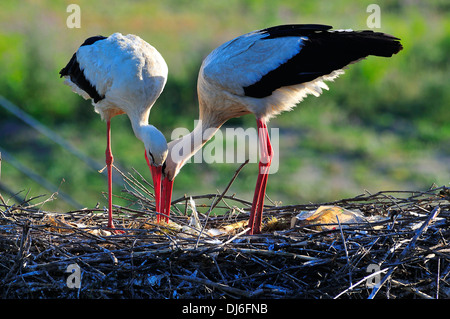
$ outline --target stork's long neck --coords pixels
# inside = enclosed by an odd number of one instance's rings
[[[147,126],[149,126],[148,121],[150,108],[145,112],[131,112],[131,111],[127,113],[128,116],[132,125],[133,130],[137,138],[144,142],[145,131]]]
[[[171,167],[170,174],[169,178],[172,178],[176,176],[183,165],[203,147],[207,141],[211,139],[222,125],[223,121],[211,116],[200,116],[200,119],[192,132],[184,136],[169,143],[169,151],[168,158],[165,164]]]
[[[141,115],[139,114],[135,116],[128,114],[132,125],[133,130],[137,138],[141,140],[144,143],[146,151],[152,156],[155,165],[162,165],[167,155],[167,143],[165,138],[163,134],[156,128],[148,123],[148,116],[149,112],[145,112]]]
[[[199,120],[196,126],[192,132],[186,135],[175,141],[172,150],[174,156],[180,156],[179,159],[183,162],[187,161],[203,147],[205,143],[211,139],[215,134],[221,125],[217,125],[213,126],[209,125],[209,123]],[[178,162],[180,160],[175,160]]]

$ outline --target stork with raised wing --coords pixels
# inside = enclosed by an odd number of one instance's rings
[[[96,36],[88,38],[73,55],[67,66],[60,71],[60,76],[65,78],[65,84],[69,85],[74,91],[86,99],[91,99],[96,111],[107,124],[107,131],[106,164],[108,176],[108,228],[114,228],[112,213],[112,171],[113,157],[111,149],[111,118],[124,113],[128,115],[135,135],[144,143],[146,161],[152,173],[155,192],[156,211],[159,211],[162,167],[168,152],[166,139],[160,131],[148,123],[150,111],[155,102],[160,95],[166,83],[168,68],[163,58],[155,48],[136,35],[123,35],[119,33],[115,33],[108,37]]]
[[[332,81],[342,74],[345,67],[370,55],[385,57],[390,57],[401,50],[402,46],[398,38],[384,33],[371,31],[331,30],[332,26],[312,24],[304,25],[281,25],[245,34],[225,43],[210,53],[203,62],[198,77],[199,123],[191,133],[168,144],[169,153],[165,163],[162,196],[162,215],[169,216],[173,181],[186,161],[202,148],[205,143],[214,136],[215,132],[229,119],[251,113],[256,117],[258,130],[260,153],[259,171],[249,220],[250,234],[260,233],[265,193],[269,169],[273,155],[267,127],[268,120],[284,111],[289,111],[309,94],[319,96],[323,89],[329,89],[324,81]]]

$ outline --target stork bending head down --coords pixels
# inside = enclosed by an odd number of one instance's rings
[[[115,33],[108,37],[98,36],[87,38],[74,54],[66,66],[60,72],[60,76],[65,78],[65,84],[69,85],[74,91],[86,99],[91,99],[96,111],[107,124],[107,132],[106,163],[108,175],[108,228],[114,228],[112,217],[112,170],[113,158],[111,148],[111,118],[120,114],[128,114],[135,136],[144,143],[146,161],[152,173],[155,189],[156,208],[159,212],[162,167],[168,152],[166,139],[160,131],[148,123],[150,111],[165,86],[168,72],[168,68],[163,58],[155,48],[137,36],[129,34],[125,36],[119,33]]]
[[[250,234],[255,234],[260,232],[267,179],[273,153],[267,129],[268,120],[282,112],[290,110],[309,94],[319,96],[323,89],[329,89],[324,81],[331,81],[344,73],[343,68],[370,55],[385,57],[390,57],[403,49],[398,38],[383,33],[371,31],[331,30],[332,26],[311,24],[304,25],[282,25],[256,31],[243,35],[223,44],[208,55],[203,62],[198,77],[199,123],[190,134],[168,143],[169,154],[165,162],[162,197],[162,214],[169,217],[172,189],[174,179],[188,159],[201,149],[204,144],[211,138],[224,122],[232,118],[251,113],[255,114],[259,135],[260,159],[258,176],[249,220]]]

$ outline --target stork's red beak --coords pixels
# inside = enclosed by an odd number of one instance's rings
[[[162,185],[162,203],[163,207],[162,210],[163,218],[164,216],[166,222],[170,221],[169,220],[170,211],[173,186],[173,179],[172,181],[167,177],[166,176],[163,180]]]
[[[159,222],[161,218],[161,188],[162,170],[162,166],[155,166],[152,164],[150,162],[147,155],[147,152],[145,152],[145,156],[147,163],[152,175],[153,183],[154,187],[155,203],[155,209],[157,213],[157,222]]]

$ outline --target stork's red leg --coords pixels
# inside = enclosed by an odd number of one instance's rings
[[[107,120],[107,147],[105,153],[106,160],[105,161],[107,166],[108,182],[108,228],[115,228],[113,223],[112,214],[112,166],[114,159],[111,150],[111,131],[110,120]],[[123,233],[123,231],[116,230],[116,232],[121,233]]]
[[[273,157],[273,152],[269,137],[265,120],[257,117],[258,137],[259,135],[260,154],[259,171],[250,215],[249,224],[250,229],[248,234],[256,234],[260,233],[261,229],[262,215],[267,182],[270,165]]]
[[[110,120],[107,120],[107,145],[105,153],[105,161],[107,166],[108,184],[108,227],[110,228],[114,228],[114,227],[112,219],[112,170],[113,156],[111,150],[111,131]]]

